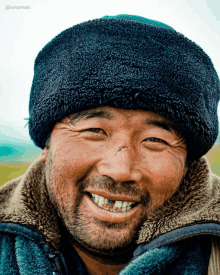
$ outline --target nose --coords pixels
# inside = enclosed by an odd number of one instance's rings
[[[110,177],[116,181],[118,182],[133,181],[137,182],[141,180],[142,178],[142,174],[134,162],[134,155],[132,151],[127,147],[123,146],[118,149],[114,155],[110,154],[106,154],[106,159],[103,159],[98,165],[98,171],[100,175],[102,175]]]

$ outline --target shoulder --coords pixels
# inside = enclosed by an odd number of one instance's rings
[[[53,274],[53,270],[51,264],[41,248],[37,244],[37,243],[20,235],[13,234],[2,232],[0,232],[0,274],[11,274],[15,275],[20,274],[19,270],[25,271],[25,274],[33,274],[33,270],[36,270],[36,274]]]
[[[15,240],[13,236],[13,235],[5,233],[0,232],[0,274],[16,274],[14,275],[20,274],[19,272],[19,268],[17,262],[15,251]]]

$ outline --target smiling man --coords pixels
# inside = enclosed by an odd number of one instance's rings
[[[131,249],[126,256],[124,248],[134,248],[134,241],[137,237],[137,232],[146,219],[160,206],[172,196],[179,186],[186,170],[186,159],[187,153],[185,141],[179,137],[170,123],[160,115],[150,112],[118,109],[107,107],[102,107],[83,112],[75,119],[67,118],[56,124],[52,132],[50,142],[50,149],[45,149],[40,161],[46,162],[46,181],[50,198],[58,211],[71,235],[77,238],[77,242],[73,244],[89,268],[91,262],[86,260],[88,256],[81,252],[80,248],[86,247],[88,251],[103,255],[110,255],[113,250],[117,261],[128,261],[127,257],[132,257]],[[118,272],[124,264],[118,266]],[[122,251],[124,255],[118,255]],[[96,268],[93,274],[97,274]]]
[[[120,15],[88,21],[69,28],[58,35],[41,50],[35,61],[35,72],[30,97],[30,114],[29,125],[30,135],[36,145],[43,149],[41,156],[30,167],[24,175],[4,185],[0,190],[0,274],[107,274],[219,274],[220,262],[219,250],[220,244],[220,195],[219,178],[211,172],[205,155],[215,142],[218,132],[217,106],[219,99],[219,80],[212,63],[208,56],[193,42],[163,23],[136,16]]]

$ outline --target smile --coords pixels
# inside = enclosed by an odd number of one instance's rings
[[[99,220],[101,220],[113,223],[123,223],[129,221],[142,212],[142,206],[140,202],[128,201],[113,201],[108,198],[93,193],[87,192],[86,193],[84,197],[84,203],[86,204],[86,208],[90,211],[91,215]]]
[[[136,205],[137,205],[137,202],[125,201],[119,201],[109,200],[109,199],[99,195],[92,193],[88,193],[90,197],[94,202],[97,205],[101,208],[109,211],[118,213],[122,212],[126,212],[128,211]]]

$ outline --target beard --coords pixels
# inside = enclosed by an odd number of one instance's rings
[[[83,191],[88,187],[93,187],[97,189],[102,189],[105,185],[104,189],[109,191],[110,193],[132,195],[141,198],[141,202],[147,204],[149,200],[149,195],[141,192],[133,187],[131,183],[124,183],[124,187],[119,183],[114,182],[111,178],[104,176],[100,177],[95,177],[81,180],[77,183],[79,195],[72,208],[72,212],[67,213],[61,212],[60,216],[64,225],[70,234],[72,243],[78,245],[80,249],[90,253],[92,255],[97,257],[101,255],[103,259],[108,259],[108,261],[119,262],[127,261],[127,259],[132,257],[134,251],[137,246],[136,242],[138,235],[140,229],[147,217],[146,212],[130,221],[122,223],[116,223],[99,220],[91,215],[89,211],[83,203],[82,205],[82,199],[84,195]]]
[[[67,227],[64,220],[63,223],[68,232],[72,244],[77,246],[81,250],[92,256],[97,258],[101,256],[102,259],[108,260],[108,262],[126,262],[133,257],[133,253],[137,246],[136,241],[138,237],[138,232],[142,225],[142,220],[134,227],[128,226],[128,223],[118,224],[102,221],[96,220],[94,221],[92,217],[90,219],[87,215],[83,215],[78,211],[76,210],[71,227]]]
[[[149,201],[149,194],[137,189],[134,182],[128,182],[118,183],[106,176],[85,177],[75,182],[74,191],[75,199],[72,198],[73,191],[68,189],[68,187],[64,197],[60,201],[57,194],[62,193],[61,187],[69,184],[63,181],[59,183],[59,178],[53,178],[53,172],[55,168],[51,157],[46,164],[46,176],[47,188],[50,199],[56,210],[61,221],[62,226],[67,230],[71,243],[79,246],[81,250],[88,252],[94,256],[105,258],[111,261],[123,262],[132,257],[133,252],[137,246],[136,241],[138,237],[138,233],[147,217],[145,212],[129,221],[122,223],[115,223],[99,220],[95,217],[92,216],[88,208],[82,202],[85,191],[86,188],[103,189],[114,194],[121,194],[139,197],[142,204],[145,204],[146,208]]]
[[[71,244],[78,246],[87,253],[89,253],[95,257],[100,257],[109,261],[125,262],[132,257],[134,251],[137,246],[136,242],[140,230],[144,223],[148,218],[148,209],[151,202],[150,195],[147,191],[140,188],[134,181],[118,182],[107,176],[101,176],[97,174],[92,175],[86,174],[79,179],[75,179],[68,174],[62,175],[65,166],[57,167],[53,164],[53,159],[49,149],[46,164],[46,183],[49,196],[61,220],[62,224],[68,232]],[[93,215],[84,200],[86,194],[85,190],[90,188],[93,190],[104,190],[110,193],[118,195],[122,194],[127,196],[140,198],[141,210],[132,219],[122,223],[117,223],[100,220]]]

